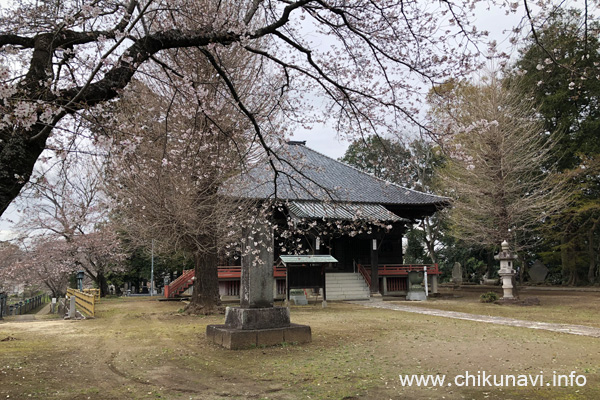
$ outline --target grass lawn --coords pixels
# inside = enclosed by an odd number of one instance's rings
[[[0,353],[0,399],[330,399],[455,399],[585,399],[600,398],[600,339],[369,308],[331,301],[326,309],[317,306],[291,307],[292,322],[311,325],[314,341],[306,345],[291,345],[235,351],[227,350],[208,343],[204,336],[206,325],[223,323],[223,315],[206,317],[181,315],[179,303],[157,301],[150,298],[102,299],[96,320],[70,321],[46,319],[28,322],[6,321],[0,324],[0,341]],[[478,304],[469,294],[427,302],[427,306],[460,311],[599,326],[594,319],[598,314],[597,306],[576,308],[565,296],[562,302],[539,296],[542,306],[521,308]],[[399,374],[445,374],[450,382],[467,371],[474,375],[481,370],[492,375],[544,374],[544,387],[459,387],[455,385],[439,387],[402,387]],[[568,374],[573,371],[586,377],[586,386],[578,387],[545,385],[552,382],[553,371],[559,374]]]

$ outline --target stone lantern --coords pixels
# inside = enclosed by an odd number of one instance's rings
[[[79,291],[83,291],[83,287],[84,271],[78,271],[77,276],[77,283],[78,289]]]
[[[518,259],[517,255],[510,252],[508,241],[503,241],[501,245],[501,250],[494,258],[500,261],[500,267],[499,274],[502,280],[502,287],[504,292],[503,299],[516,299],[513,283],[513,278],[517,272],[513,268],[514,264],[514,260]]]

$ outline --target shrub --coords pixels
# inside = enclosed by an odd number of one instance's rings
[[[498,300],[498,295],[494,292],[489,292],[485,293],[480,296],[480,301],[484,303],[490,303],[494,302]]]

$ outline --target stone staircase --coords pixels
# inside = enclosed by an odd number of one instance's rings
[[[370,291],[363,277],[358,273],[326,273],[326,294],[327,300],[368,300],[370,297]]]

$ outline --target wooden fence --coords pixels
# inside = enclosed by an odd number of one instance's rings
[[[100,289],[83,289],[83,292],[87,294],[91,294],[94,295],[96,303],[100,301]]]
[[[96,298],[95,294],[91,294],[85,293],[75,289],[67,289],[67,298],[69,301],[71,296],[75,296],[76,300],[75,299],[77,309],[83,312],[89,316],[95,316],[95,308]]]
[[[38,295],[33,297],[18,301],[12,301],[4,294],[0,294],[0,319],[5,316],[20,315],[28,313],[38,308],[48,300],[48,296],[44,294],[45,295]]]

